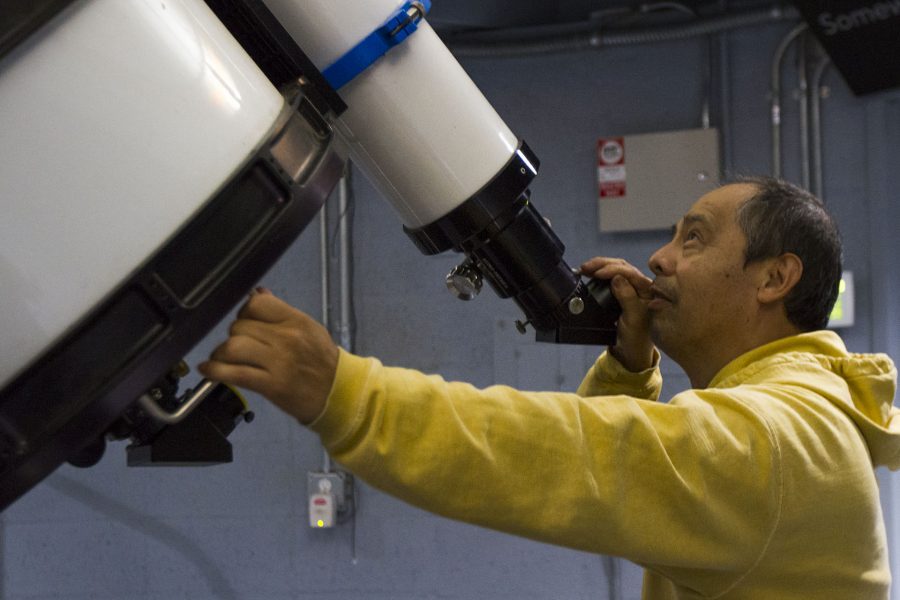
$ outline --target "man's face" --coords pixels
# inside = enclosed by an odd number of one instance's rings
[[[687,353],[702,355],[708,348],[729,343],[736,333],[749,326],[757,305],[755,276],[757,270],[751,265],[744,269],[746,238],[737,222],[737,210],[755,191],[753,184],[732,184],[717,189],[701,197],[675,227],[673,239],[650,257],[649,265],[656,277],[653,285],[654,297],[649,303],[651,336],[659,348],[676,360]]]

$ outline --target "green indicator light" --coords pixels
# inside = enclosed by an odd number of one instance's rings
[[[844,272],[839,282],[837,299],[829,316],[829,326],[833,328],[838,327],[846,327],[853,324],[854,312],[854,295],[853,276],[852,272]]]
[[[830,319],[835,320],[843,318],[843,312],[842,299],[839,297],[836,302],[830,315]]]
[[[846,291],[847,286],[845,278],[841,277],[839,284],[839,293],[830,316],[830,320],[840,320],[843,316],[843,297]]]

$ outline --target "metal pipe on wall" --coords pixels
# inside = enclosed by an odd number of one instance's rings
[[[340,290],[339,297],[340,305],[339,338],[341,346],[346,350],[352,352],[354,343],[352,335],[352,293],[351,266],[352,260],[351,251],[350,228],[351,211],[350,204],[352,189],[351,163],[348,162],[344,175],[339,184],[338,206],[339,222],[339,272]]]
[[[781,152],[781,72],[783,60],[786,51],[796,38],[807,29],[806,23],[802,23],[791,30],[781,41],[776,49],[771,66],[770,101],[770,106],[772,137],[772,174],[776,177],[782,177]]]
[[[730,60],[729,41],[726,33],[722,31],[719,35],[718,43],[719,65],[719,108],[720,114],[719,123],[723,148],[723,170],[725,174],[730,176],[733,168],[733,143],[731,133],[731,112]]]
[[[829,56],[823,56],[814,67],[811,81],[812,99],[810,110],[812,131],[811,132],[812,154],[811,164],[813,192],[816,196],[824,201],[822,145],[821,103],[823,92],[823,88],[821,84],[824,73],[831,62]]]
[[[333,258],[332,245],[328,229],[331,212],[327,203],[322,207],[320,214],[320,254],[322,313],[322,323],[345,350],[352,351],[353,342],[352,335],[352,295],[351,282],[352,264],[350,230],[350,220],[352,189],[350,162],[349,161],[337,187],[337,231],[339,292],[338,297],[339,313],[336,321],[332,318],[330,290],[332,286],[330,263]]]
[[[352,239],[353,196],[352,177],[352,162],[348,161],[338,187],[338,238],[339,260],[339,289],[340,321],[338,325],[339,342],[344,349],[350,352],[354,352],[353,327],[353,300],[352,277],[353,272]],[[350,538],[351,550],[351,564],[357,564],[357,520],[353,518],[351,526]],[[357,485],[352,485],[354,516],[359,508],[359,489]]]
[[[327,201],[322,207],[319,214],[320,254],[320,260],[321,311],[322,325],[329,331],[331,331],[330,300],[330,277],[328,231],[328,205]],[[322,467],[322,471],[326,473],[331,472],[331,458],[328,452],[323,447]]]
[[[704,83],[704,97],[701,112],[701,127],[705,129],[710,129],[710,108],[712,91],[713,71],[713,61],[714,47],[715,43],[711,34],[706,41],[705,57],[706,67],[706,79]]]
[[[446,44],[457,57],[504,57],[597,49],[601,47],[640,44],[679,40],[773,22],[796,19],[799,13],[791,6],[776,6],[768,9],[751,10],[735,14],[725,14],[685,24],[672,25],[643,29],[604,32],[597,30],[597,23],[590,21],[560,26],[546,26],[489,32],[456,34],[444,37]]]
[[[821,103],[821,81],[825,70],[830,63],[828,56],[822,56],[814,65],[810,72],[810,44],[812,39],[806,33],[808,29],[805,23],[797,26],[784,37],[776,50],[771,67],[771,80],[772,170],[774,177],[783,177],[781,145],[781,88],[780,84],[782,65],[785,53],[792,43],[798,42],[796,63],[797,69],[798,93],[800,168],[800,183],[803,188],[808,189],[821,199],[823,190]]]
[[[729,177],[733,167],[733,145],[731,137],[731,128],[730,105],[731,101],[730,86],[730,58],[728,32],[724,31],[718,33],[717,41],[718,55],[719,97],[719,108],[720,116],[719,123],[723,148],[723,172]],[[719,0],[719,8],[723,13],[728,10],[728,0]]]
[[[327,202],[322,207],[319,214],[320,254],[321,318],[323,326],[330,331],[330,273],[328,243],[328,207]]]
[[[331,310],[331,278],[330,261],[332,256],[328,228],[329,215],[328,204],[324,204],[320,213],[320,253],[322,324],[326,329],[338,338],[338,342],[345,350],[353,351],[352,322],[351,255],[349,226],[350,186],[350,163],[348,162],[343,176],[338,183],[338,199],[339,291],[338,300],[340,309],[339,320],[336,325],[332,323]],[[332,468],[332,460],[327,451],[323,450],[322,471],[328,473]]]
[[[800,138],[800,156],[801,184],[804,189],[810,189],[810,121],[809,112],[810,96],[807,69],[807,36],[802,34],[798,40],[797,55],[798,99]]]

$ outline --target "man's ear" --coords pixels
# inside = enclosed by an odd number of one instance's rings
[[[795,253],[785,253],[780,256],[766,260],[762,284],[757,291],[759,303],[766,304],[783,300],[797,284],[802,276],[803,264],[801,260]]]

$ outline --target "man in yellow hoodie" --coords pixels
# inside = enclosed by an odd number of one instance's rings
[[[437,514],[572,548],[624,557],[645,566],[644,598],[803,599],[887,599],[890,582],[886,539],[873,464],[900,469],[900,419],[892,406],[897,374],[888,356],[849,354],[836,334],[823,330],[835,299],[841,271],[839,234],[819,201],[795,187],[773,179],[751,179],[718,188],[701,198],[676,226],[672,240],[650,258],[653,281],[622,260],[595,257],[581,266],[584,274],[613,280],[613,290],[623,307],[616,344],[600,356],[575,394],[524,392],[499,385],[483,389],[362,358],[338,349],[320,324],[268,293],[254,295],[240,312],[229,337],[200,368],[206,376],[258,391],[318,433],[334,458],[378,488]],[[693,388],[661,403],[657,347],[675,360],[688,374]]]

